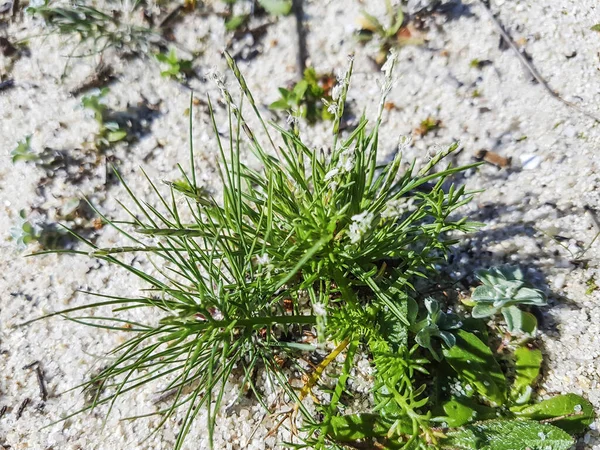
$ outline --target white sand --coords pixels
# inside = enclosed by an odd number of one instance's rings
[[[569,238],[564,244],[577,252],[577,242],[587,245],[596,233],[583,207],[600,210],[600,134],[596,123],[553,99],[540,85],[534,85],[512,51],[500,51],[498,35],[478,2],[465,2],[463,15],[451,21],[437,20],[441,27],[427,32],[428,45],[401,49],[397,84],[390,97],[399,109],[386,113],[381,146],[391,155],[400,136],[411,134],[428,115],[443,121],[441,129],[417,139],[405,157],[425,159],[429,150],[460,140],[464,149],[455,160],[467,164],[478,149],[490,149],[513,160],[513,169],[503,171],[486,165],[466,178],[469,189],[485,189],[466,211],[487,224],[480,232],[467,238],[456,255],[454,269],[460,277],[474,268],[505,262],[523,265],[535,282],[546,285],[551,298],[541,338],[546,353],[543,388],[546,393],[582,393],[600,409],[600,289],[586,295],[587,279],[600,280],[598,242],[586,252],[587,268],[571,265],[569,253],[543,234],[541,230]],[[3,239],[0,254],[0,405],[9,407],[0,422],[0,443],[15,449],[171,449],[177,428],[175,419],[159,433],[142,442],[158,420],[120,421],[124,417],[156,410],[152,400],[159,386],[149,386],[118,402],[103,429],[106,407],[45,428],[41,428],[84,405],[80,391],[58,394],[84,381],[103,365],[103,354],[123,340],[124,335],[85,327],[60,319],[43,321],[22,329],[14,326],[48,312],[89,302],[90,298],[75,292],[79,289],[134,295],[143,283],[92,259],[52,256],[25,259],[8,237],[19,211],[44,206],[51,214],[80,190],[101,202],[103,212],[123,218],[115,198],[126,199],[122,187],[104,186],[103,166],[80,186],[72,186],[59,177],[47,186],[42,197],[35,192],[42,172],[30,163],[11,164],[9,154],[19,141],[31,133],[33,150],[40,151],[45,147],[81,154],[82,145],[97,129],[92,117],[69,92],[92,72],[97,60],[93,58],[73,60],[68,77],[59,81],[70,47],[53,36],[30,40],[31,56],[18,59],[10,75],[17,87],[0,92],[0,228]],[[600,116],[600,34],[589,29],[600,20],[600,8],[595,0],[559,0],[551,2],[499,0],[491,3],[514,38],[525,46],[539,72],[567,99]],[[108,95],[108,105],[119,111],[146,98],[151,103],[161,102],[159,115],[150,125],[150,133],[135,144],[117,149],[123,175],[141,198],[149,198],[149,189],[137,167],[142,166],[154,180],[176,178],[176,162],[186,164],[189,92],[177,83],[161,78],[158,64],[150,59],[119,60],[109,51],[104,57],[120,76]],[[318,70],[344,69],[347,54],[355,51],[357,73],[352,82],[351,105],[355,113],[376,109],[379,75],[367,59],[370,49],[357,46],[351,34],[362,4],[350,1],[312,1],[306,5],[309,57]],[[266,105],[277,98],[276,88],[294,80],[296,43],[293,18],[284,18],[270,28],[262,43],[267,53],[240,65],[256,98]],[[220,416],[216,432],[216,449],[271,448],[275,438],[264,438],[270,423],[259,424],[264,415],[259,405],[248,402]],[[202,75],[215,65],[222,71],[225,65],[218,52],[226,41],[221,20],[186,17],[175,29],[176,39],[188,48],[206,50],[194,65]],[[209,187],[218,189],[214,167],[216,147],[202,107],[196,107],[193,133],[197,149],[199,174]],[[26,16],[6,25],[7,35],[12,40],[44,32],[41,22]],[[187,449],[207,449],[205,414],[201,413],[188,439]],[[47,381],[49,399],[42,405],[34,370],[22,368],[39,359]],[[330,136],[319,126],[304,132],[313,145],[327,145]],[[600,449],[600,438],[594,429],[582,438],[584,449]],[[197,94],[219,96],[215,85],[192,81]],[[99,238],[102,245],[112,245],[118,237],[106,228]],[[480,70],[469,66],[473,59],[493,61]],[[26,397],[31,399],[18,420],[17,411]]]

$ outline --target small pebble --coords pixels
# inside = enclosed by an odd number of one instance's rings
[[[539,155],[531,154],[525,153],[527,154],[522,154],[520,157],[521,162],[523,170],[531,170],[535,169],[539,166],[541,162],[541,158]]]
[[[575,128],[571,126],[566,126],[563,131],[563,135],[569,138],[574,138],[577,134],[577,132]]]
[[[565,284],[566,280],[566,278],[564,274],[560,274],[555,277],[553,284],[554,289],[558,290],[563,288]]]
[[[7,12],[12,9],[13,5],[13,0],[7,0],[3,1],[0,1],[0,13],[4,13]]]

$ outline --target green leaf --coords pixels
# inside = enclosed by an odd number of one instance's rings
[[[279,99],[269,105],[269,109],[278,109],[285,110],[290,109],[290,105],[288,103],[285,99]]]
[[[497,409],[475,403],[472,399],[464,397],[455,397],[443,404],[443,408],[446,415],[443,419],[447,426],[452,428],[459,427],[467,423],[477,420],[483,420],[495,418],[496,416]]]
[[[441,443],[441,449],[465,450],[569,450],[574,442],[570,435],[562,430],[551,425],[533,421],[509,420],[492,420],[468,425],[461,429],[448,432]]]
[[[408,338],[407,329],[406,325],[399,320],[396,316],[387,309],[380,311],[378,319],[382,336],[385,336],[385,339],[390,346],[392,351],[397,352],[399,349],[407,346]]]
[[[546,305],[546,300],[545,296],[542,291],[534,288],[525,287],[521,287],[513,298],[515,302],[522,304],[526,304],[539,305],[541,306]]]
[[[479,302],[489,302],[491,303],[495,301],[497,295],[497,291],[492,287],[494,286],[489,286],[484,284],[484,285],[479,286],[473,291],[472,298]]]
[[[282,98],[286,99],[290,97],[291,93],[291,91],[285,88],[281,87],[279,87],[278,90],[282,97]]]
[[[512,334],[516,332],[521,332],[522,330],[524,320],[523,317],[523,313],[518,307],[514,306],[505,307],[501,309],[502,314],[506,322],[507,326],[508,332]]]
[[[302,80],[296,84],[293,90],[294,95],[298,101],[302,100],[305,94],[308,87],[308,83],[304,80]]]
[[[533,420],[560,419],[556,420],[552,420],[552,424],[570,433],[578,433],[584,431],[593,422],[595,415],[593,407],[590,402],[582,397],[575,394],[566,394],[557,396],[519,410],[515,414],[522,417],[526,417]]]
[[[473,308],[471,313],[473,318],[484,318],[492,316],[496,314],[500,310],[491,304],[485,303],[477,303]]]
[[[112,131],[107,134],[107,140],[112,143],[113,142],[117,142],[122,140],[123,139],[127,136],[127,132],[123,130],[120,130],[116,131]]]
[[[292,0],[258,0],[258,3],[269,13],[275,15],[287,15],[291,12],[292,6]]]
[[[165,70],[160,73],[161,76],[167,78],[177,75],[178,72],[172,68]]]
[[[590,28],[593,32],[594,31],[600,32],[600,24],[597,24],[593,26]]]
[[[386,35],[388,36],[392,36],[396,34],[400,29],[404,21],[404,14],[402,8],[398,7],[398,9],[396,15],[395,21],[389,29],[387,30]]]
[[[498,405],[504,404],[506,400],[506,379],[492,353],[488,346],[473,334],[460,329],[457,334],[457,338],[456,345],[448,349],[442,350],[447,361],[456,372],[461,379],[471,384],[478,393],[488,400]]]
[[[333,439],[340,442],[347,442],[356,441],[367,438],[386,436],[390,428],[390,424],[377,414],[356,414],[337,416],[331,417],[327,427],[327,434]],[[399,430],[400,432],[410,434],[412,430],[411,421],[407,418],[405,422],[401,423]]]
[[[156,60],[162,63],[168,63],[169,61],[169,60],[168,56],[162,53],[156,53],[155,56]]]
[[[235,15],[228,20],[226,21],[225,26],[226,30],[229,31],[234,31],[236,30],[245,24],[249,17],[248,15]]]
[[[531,394],[533,385],[540,372],[540,369],[543,358],[541,351],[538,349],[530,349],[525,346],[521,346],[516,349],[515,354],[515,380],[512,386],[510,396],[513,401],[518,404],[528,403]]]
[[[385,35],[386,32],[384,28],[374,15],[369,14],[365,11],[363,11],[362,14],[363,29],[382,35]]]
[[[17,146],[11,153],[11,160],[13,164],[19,161],[35,161],[39,159],[39,156],[34,153],[31,148],[30,145],[31,136],[28,136],[19,142]]]
[[[522,312],[522,331],[527,334],[532,335],[536,332],[537,328],[537,319],[532,313],[528,312]]]

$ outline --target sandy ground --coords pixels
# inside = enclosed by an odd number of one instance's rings
[[[470,189],[485,189],[465,211],[487,226],[466,238],[455,253],[451,270],[458,279],[475,269],[506,261],[526,268],[531,279],[550,293],[551,305],[543,315],[541,338],[546,354],[542,390],[548,394],[573,392],[587,396],[600,412],[600,289],[591,289],[600,278],[598,242],[584,254],[585,263],[573,264],[573,258],[594,239],[593,211],[600,212],[600,133],[597,123],[551,97],[525,70],[512,51],[500,49],[498,34],[479,2],[456,2],[451,16],[435,16],[423,46],[401,48],[397,82],[390,99],[396,107],[386,113],[381,146],[391,155],[401,136],[414,135],[412,147],[406,151],[406,159],[426,159],[429,153],[459,140],[463,150],[455,158],[458,163],[470,163],[476,151],[486,149],[512,159],[512,167],[499,169],[489,164],[467,174],[463,180]],[[15,325],[48,312],[91,301],[77,290],[93,290],[108,293],[134,292],[144,287],[140,282],[93,259],[58,256],[23,258],[35,245],[20,251],[8,237],[21,209],[33,220],[55,221],[63,205],[81,193],[90,196],[108,216],[124,217],[115,200],[127,198],[121,187],[107,181],[104,164],[93,166],[81,182],[74,184],[64,174],[47,180],[43,170],[30,163],[11,164],[10,153],[21,139],[31,134],[31,148],[39,154],[44,148],[65,151],[74,158],[89,158],[84,142],[92,140],[98,126],[71,91],[92,73],[98,58],[74,59],[65,79],[60,79],[72,46],[56,36],[30,38],[29,53],[18,59],[5,77],[14,79],[15,87],[0,91],[0,246],[0,407],[8,408],[0,420],[0,444],[13,449],[167,449],[173,447],[176,420],[143,442],[157,420],[123,421],[118,419],[157,410],[152,401],[159,386],[147,386],[117,403],[104,428],[105,408],[42,428],[83,406],[81,391],[62,392],[82,382],[102,366],[106,351],[125,339],[122,334],[87,328],[58,318],[23,327]],[[595,0],[559,0],[551,2],[498,0],[491,3],[509,32],[527,51],[542,76],[566,99],[600,116],[600,34],[589,29],[600,20],[600,8]],[[160,66],[151,58],[120,59],[108,51],[104,57],[119,76],[107,97],[108,106],[120,112],[145,100],[159,108],[143,125],[145,132],[136,143],[118,146],[114,153],[128,182],[143,199],[151,192],[138,168],[142,166],[154,180],[175,179],[177,162],[187,163],[189,89],[160,76]],[[377,105],[379,73],[368,58],[374,49],[357,46],[352,34],[362,7],[381,14],[375,2],[334,1],[305,1],[308,53],[318,71],[343,71],[348,53],[356,53],[356,72],[349,97],[352,111],[373,113]],[[256,98],[266,105],[277,98],[276,88],[295,80],[296,50],[294,20],[289,16],[272,25],[259,44],[262,54],[240,65]],[[225,71],[219,52],[227,38],[221,19],[188,16],[173,29],[176,40],[188,49],[205,51],[194,63],[200,77],[190,83],[198,96],[218,96],[218,88],[202,79],[213,67]],[[275,438],[264,438],[270,426],[260,406],[249,402],[221,413],[216,430],[216,449],[271,449]],[[215,169],[216,148],[204,107],[195,105],[193,134],[198,154],[198,174],[209,188],[219,190]],[[25,15],[0,26],[0,35],[20,39],[45,33],[41,22]],[[186,443],[188,449],[207,449],[205,416],[201,413]],[[329,137],[321,126],[304,129],[304,137],[315,146],[327,145]],[[413,132],[427,116],[442,121],[439,129],[420,138]],[[600,449],[600,439],[595,427],[579,441],[583,449]],[[37,360],[47,384],[48,400],[41,401],[35,367],[26,367]],[[100,245],[111,245],[119,239],[107,228],[98,231]],[[474,60],[487,61],[481,68],[471,67]],[[8,70],[9,60],[3,57],[1,71]],[[224,404],[234,399],[233,388]],[[561,245],[548,236],[559,236]]]

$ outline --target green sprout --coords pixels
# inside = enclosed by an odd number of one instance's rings
[[[417,135],[422,137],[440,128],[441,124],[442,124],[440,120],[433,118],[429,116],[420,123],[419,127],[414,131]]]
[[[10,236],[12,240],[16,243],[18,249],[21,250],[25,249],[29,243],[36,241],[39,237],[39,233],[31,223],[27,220],[27,216],[25,210],[21,210],[19,213],[18,222],[10,229]]]
[[[221,133],[209,98],[208,105],[219,157],[218,170],[224,189],[218,199],[198,184],[192,145],[189,170],[181,169],[181,179],[160,187],[148,179],[155,201],[141,200],[117,173],[135,208],[124,208],[125,220],[112,220],[98,212],[104,222],[121,233],[126,242],[120,247],[102,248],[80,236],[86,248],[71,252],[78,256],[92,256],[138,276],[149,286],[139,293],[99,294],[104,299],[50,314],[67,316],[78,323],[129,333],[130,338],[114,349],[106,367],[82,385],[93,393],[89,403],[62,420],[104,404],[111,410],[120,397],[148,382],[165,380],[169,404],[157,412],[159,427],[180,418],[175,449],[180,449],[201,409],[207,410],[208,441],[214,447],[214,429],[229,380],[239,379],[239,396],[251,391],[269,414],[278,412],[266,404],[255,374],[260,370],[289,403],[270,433],[281,438],[279,427],[287,426],[293,440],[288,447],[323,450],[344,448],[510,450],[539,447],[541,433],[554,450],[568,450],[574,441],[569,434],[584,430],[594,419],[593,407],[587,400],[572,393],[532,404],[526,392],[539,373],[529,367],[531,359],[517,353],[512,377],[490,348],[486,323],[477,319],[459,320],[456,304],[447,313],[415,288],[417,280],[435,289],[439,267],[456,241],[447,236],[476,229],[478,225],[456,215],[473,195],[452,183],[453,176],[480,163],[457,168],[441,163],[457,146],[437,154],[419,171],[414,163],[403,170],[400,151],[390,162],[380,162],[379,136],[386,95],[392,82],[393,57],[387,71],[378,113],[372,123],[363,117],[354,131],[339,131],[353,64],[341,79],[332,125],[332,141],[328,153],[308,147],[298,131],[272,124],[268,127],[234,60],[226,53],[227,62],[263,132],[252,131],[240,100],[215,76],[226,103],[228,133]],[[358,360],[366,361],[372,369],[371,404],[351,414]],[[249,148],[263,165],[258,170],[241,161],[245,150]],[[130,309],[149,309],[148,323],[130,317]],[[102,306],[114,308],[111,314],[87,314],[82,311]],[[150,268],[130,263],[132,254],[151,263]],[[294,389],[293,377],[305,376],[302,389]],[[417,321],[417,309],[426,310],[427,318]],[[303,363],[311,358],[320,361],[313,368]],[[498,436],[505,432],[513,433],[504,443]],[[442,339],[441,353],[431,338]]]
[[[11,160],[13,164],[19,161],[26,161],[24,162],[33,161],[38,161],[39,157],[31,148],[30,144],[31,136],[29,135],[20,141],[15,149],[11,153]]]
[[[95,143],[98,149],[103,149],[117,142],[124,140],[128,135],[127,130],[123,128],[117,121],[113,121],[109,119],[109,108],[104,102],[104,97],[109,93],[109,88],[103,88],[98,93],[83,97],[81,101],[83,107],[92,111],[95,119],[99,126],[99,130],[96,136]]]
[[[184,81],[192,72],[192,60],[183,60],[178,58],[174,49],[171,49],[168,54],[160,53],[156,54],[155,57],[159,62],[169,67],[161,72],[161,76],[175,79],[179,81]]]
[[[338,101],[339,89],[326,89],[322,83],[328,81],[331,77],[325,76],[319,77],[313,68],[307,68],[304,73],[303,79],[294,85],[292,89],[278,88],[281,98],[272,103],[269,108],[273,110],[284,110],[288,111],[296,117],[304,117],[311,123],[315,123],[318,119],[327,120],[333,120],[337,106],[334,101]]]
[[[503,314],[509,332],[533,333],[537,327],[537,319],[530,313],[520,310],[516,305],[523,305],[546,306],[546,298],[543,292],[535,288],[525,281],[522,271],[517,267],[504,266],[487,270],[477,271],[476,276],[483,284],[475,289],[471,297],[474,306],[472,312],[473,318],[483,318],[493,316],[499,313]]]

